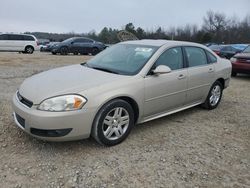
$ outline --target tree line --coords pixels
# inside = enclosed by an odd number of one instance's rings
[[[216,43],[223,43],[227,44],[234,43],[250,43],[250,15],[247,15],[244,19],[240,20],[236,17],[227,17],[224,13],[216,12],[209,10],[203,18],[203,23],[201,28],[194,24],[188,24],[184,26],[166,28],[159,27],[154,30],[146,30],[140,27],[135,27],[133,23],[129,23],[125,25],[122,29],[128,31],[132,33],[139,39],[163,39],[172,40],[191,41],[201,43],[207,43],[211,42]],[[107,44],[113,44],[119,42],[119,40],[117,37],[117,33],[121,30],[105,27],[98,34],[94,31],[87,33],[78,34],[73,32],[69,33],[60,34],[56,33],[34,32],[25,32],[34,35],[38,38],[47,39],[51,41],[62,41],[68,38],[73,37],[82,36],[91,38],[95,40],[100,41]]]

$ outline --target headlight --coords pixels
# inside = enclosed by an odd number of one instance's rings
[[[233,57],[229,60],[233,63],[237,61],[237,59]]]
[[[87,101],[84,97],[77,95],[63,95],[65,96],[61,96],[50,98],[45,100],[38,106],[38,110],[49,111],[61,112],[62,111],[71,111],[81,109],[82,107]]]

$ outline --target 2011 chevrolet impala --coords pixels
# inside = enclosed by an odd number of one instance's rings
[[[227,59],[222,59],[205,46],[194,43],[162,40],[139,40],[119,43],[105,50],[92,59],[85,63],[58,68],[34,75],[23,82],[13,98],[14,119],[17,126],[29,134],[38,138],[51,141],[66,141],[93,137],[101,144],[111,146],[122,142],[129,134],[135,124],[142,123],[198,105],[211,109],[216,108],[220,102],[224,88],[228,88],[231,72],[231,64]]]

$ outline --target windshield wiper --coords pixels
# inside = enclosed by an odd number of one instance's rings
[[[109,69],[100,67],[91,67],[91,68],[102,71],[110,73],[119,74],[119,73]]]
[[[85,62],[83,63],[81,63],[81,65],[86,67],[98,70],[108,72],[108,73],[119,74],[118,72],[105,68],[99,67],[94,67],[87,64],[89,63]]]

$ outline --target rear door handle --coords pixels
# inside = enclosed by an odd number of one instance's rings
[[[210,73],[214,72],[214,69],[213,68],[209,68],[208,72]]]
[[[186,77],[186,76],[182,74],[181,73],[178,77],[179,80],[187,78]]]

